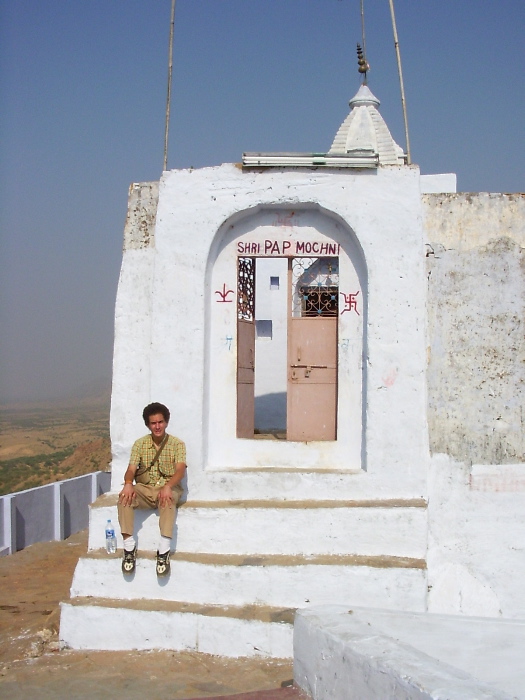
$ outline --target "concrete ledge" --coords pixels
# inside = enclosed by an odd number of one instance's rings
[[[400,612],[330,605],[302,610],[296,613],[294,632],[294,681],[315,700],[364,700],[380,698],[411,700],[505,700],[525,696],[525,621],[520,621]]]

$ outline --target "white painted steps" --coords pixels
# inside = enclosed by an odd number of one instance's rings
[[[157,600],[121,601],[93,598],[78,598],[61,604],[60,638],[72,648],[101,650],[158,649],[168,649],[178,651],[192,651],[235,658],[257,656],[272,658],[288,658],[292,656],[293,640],[293,611],[264,609],[253,607],[228,609],[217,606],[194,606]]]
[[[71,597],[104,597],[122,600],[138,600],[147,598],[204,605],[210,603],[226,606],[242,606],[251,605],[294,608],[325,604],[338,600],[344,604],[380,605],[388,609],[425,610],[425,561],[391,558],[317,557],[275,557],[189,556],[179,553],[172,558],[170,579],[156,579],[154,557],[138,558],[134,576],[123,577],[120,566],[120,557],[90,556],[81,559],[76,569],[71,589]]]
[[[179,508],[173,549],[177,552],[262,555],[271,554],[351,554],[367,556],[379,556],[383,555],[424,559],[426,552],[426,503],[422,499],[369,501],[328,500],[321,501],[273,500],[187,502]],[[106,520],[110,518],[116,523],[116,495],[104,495],[98,499],[90,511],[89,549],[98,549],[104,547],[104,532]],[[136,528],[139,550],[144,551],[155,551],[158,543],[158,519],[157,514],[137,511],[136,516]],[[118,547],[123,545],[118,536]],[[382,537],[376,537],[379,530]]]
[[[308,500],[190,501],[179,508],[171,575],[161,580],[155,575],[154,554],[158,540],[158,519],[155,513],[137,511],[136,528],[139,550],[136,572],[129,578],[121,574],[120,555],[110,556],[103,551],[105,521],[109,517],[116,523],[116,493],[99,498],[91,509],[89,551],[78,563],[71,589],[71,600],[62,606],[61,639],[74,648],[148,648],[197,649],[229,656],[260,654],[279,657],[292,655],[292,631],[281,629],[286,623],[265,618],[261,611],[299,608],[336,602],[344,604],[419,611],[426,610],[426,503],[420,499],[346,501],[342,500]],[[160,633],[146,633],[146,619],[158,620]],[[126,621],[124,638],[116,631],[129,614],[136,622],[130,626]],[[94,624],[103,621],[104,633]],[[229,640],[233,634],[240,642]],[[231,610],[243,612],[232,616]]]

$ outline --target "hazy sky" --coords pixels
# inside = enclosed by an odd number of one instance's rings
[[[111,375],[114,303],[119,272],[128,187],[134,181],[158,180],[162,172],[170,0],[0,0],[0,245],[0,305],[1,401],[52,397],[76,391],[81,384]],[[356,43],[361,41],[360,0],[177,0],[176,11],[169,168],[196,167],[239,161],[243,151],[327,151],[360,83],[355,56]],[[457,172],[459,191],[525,192],[525,0],[396,0],[395,7],[405,83],[412,157],[424,173]],[[405,145],[397,71],[388,0],[364,0],[370,90],[381,100],[380,110],[398,144]]]

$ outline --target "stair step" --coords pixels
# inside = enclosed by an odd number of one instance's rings
[[[399,498],[395,499],[373,499],[351,500],[329,499],[320,500],[300,499],[264,499],[200,500],[190,500],[181,504],[179,509],[206,508],[214,509],[221,508],[281,508],[290,509],[359,508],[426,508],[428,504],[425,499],[420,498],[404,499]],[[118,494],[114,493],[101,494],[90,507],[94,509],[117,505],[118,499]]]
[[[404,500],[397,499],[386,501],[233,501],[187,502],[179,510],[173,548],[177,551],[222,554],[279,555],[324,555],[389,556],[422,559],[426,554],[426,504],[422,499]],[[107,518],[116,519],[114,496],[98,500],[96,506],[90,509],[90,550],[104,546],[104,531]],[[158,514],[150,511],[136,511],[136,530],[140,550],[156,551],[158,543]],[[123,546],[118,534],[118,545]],[[377,538],[378,530],[383,534]]]
[[[227,606],[215,604],[194,604],[186,602],[154,599],[120,600],[88,596],[89,597],[80,597],[70,598],[66,604],[77,607],[82,606],[97,606],[129,610],[132,609],[150,611],[161,611],[197,614],[212,617],[223,617],[256,621],[293,624],[296,608],[283,608],[261,605]]]
[[[295,566],[316,565],[363,566],[375,568],[395,568],[426,569],[426,560],[406,557],[382,556],[340,555],[245,555],[206,553],[183,552],[179,551],[171,554],[171,562],[178,561],[184,561],[202,564],[223,566],[227,565],[234,566]],[[102,548],[88,552],[85,558],[106,560],[120,558],[121,554],[110,555]],[[139,551],[138,556],[143,559],[155,560],[156,554],[151,551]]]
[[[194,501],[188,501],[181,505],[181,509],[190,508],[238,508],[305,509],[364,508],[426,508],[428,503],[423,499],[389,499],[339,500],[312,500],[300,499],[294,500],[250,499],[248,500]]]
[[[169,649],[179,651],[192,651],[236,658],[254,656],[262,656],[272,658],[290,658],[293,653],[293,622],[294,610],[261,606],[238,606],[194,605],[186,603],[143,599],[130,601],[118,601],[101,598],[75,598],[61,605],[60,640],[74,649],[113,650],[126,650]]]
[[[122,576],[120,557],[92,553],[79,560],[71,587],[71,597],[91,597],[124,600],[152,598],[172,602],[183,601],[193,604],[214,604],[227,606],[266,605],[274,607],[294,608],[329,603],[335,601],[347,604],[419,611],[425,609],[427,590],[425,563],[419,560],[384,558],[321,557],[313,565],[306,557],[250,557],[191,555],[180,553],[173,555],[170,578],[158,579],[155,572],[154,559],[151,555],[139,555],[133,576]]]

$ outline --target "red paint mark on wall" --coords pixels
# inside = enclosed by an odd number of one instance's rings
[[[339,244],[324,242],[304,242],[296,241],[296,255],[306,254],[309,255],[311,254],[325,256],[338,256],[340,251],[340,246]]]
[[[261,252],[261,244],[257,242],[249,242],[239,241],[237,244],[237,253],[240,255],[259,255]]]
[[[341,315],[347,311],[355,311],[356,315],[360,315],[357,306],[357,297],[359,294],[359,290],[355,293],[351,293],[347,294],[342,292],[339,293],[343,296],[345,305],[341,312]]]
[[[397,368],[391,368],[389,372],[382,378],[383,384],[386,387],[390,388],[395,382],[397,378],[398,374],[398,372]]]
[[[234,290],[226,289],[226,284],[223,284],[223,288],[222,291],[215,291],[215,295],[219,295],[220,298],[215,301],[218,303],[232,303],[233,300],[227,298],[229,294],[235,294]]]
[[[275,225],[279,226],[288,227],[294,226],[293,225],[292,219],[294,215],[294,211],[284,214],[279,214],[276,219]]]
[[[332,242],[320,241],[305,241],[266,239],[263,241],[237,241],[237,254],[241,256],[287,257],[302,256],[325,256],[334,257],[340,255],[340,244]]]

